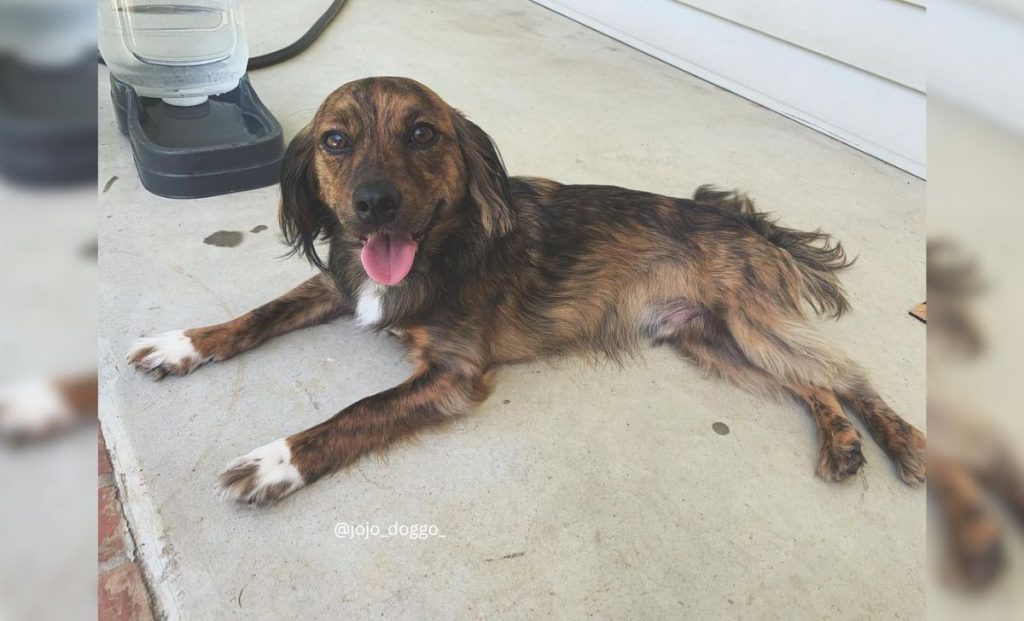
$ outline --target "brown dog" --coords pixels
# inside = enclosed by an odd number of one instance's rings
[[[271,503],[368,453],[418,431],[447,422],[487,398],[493,371],[501,365],[566,354],[621,356],[649,343],[666,343],[707,370],[761,393],[791,396],[807,405],[820,429],[819,477],[839,481],[856,473],[863,463],[859,434],[842,412],[841,399],[857,412],[909,484],[925,479],[925,437],[891,410],[852,363],[828,347],[808,326],[801,303],[804,299],[818,312],[839,316],[848,305],[834,272],[848,265],[841,247],[822,234],[785,229],[771,222],[741,195],[700,188],[692,201],[605,186],[570,186],[535,178],[509,178],[491,138],[426,87],[406,78],[374,78],[348,83],[330,95],[289,147],[282,174],[281,224],[287,240],[323,272],[283,296],[227,323],[139,339],[128,354],[132,365],[158,375],[187,373],[204,363],[225,360],[284,332],[349,315],[373,329],[400,333],[418,367],[405,383],[353,404],[321,424],[258,449],[232,462],[219,479],[224,496],[252,504]],[[327,263],[320,260],[314,242],[329,242]]]

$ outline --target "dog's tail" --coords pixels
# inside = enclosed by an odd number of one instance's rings
[[[818,314],[837,318],[850,309],[845,291],[835,272],[851,266],[856,259],[848,259],[841,244],[819,230],[809,232],[792,229],[780,226],[765,213],[757,210],[752,200],[744,194],[736,191],[726,191],[707,185],[697,188],[693,199],[696,203],[714,206],[737,219],[776,246],[788,252],[794,259],[801,275],[803,297]]]

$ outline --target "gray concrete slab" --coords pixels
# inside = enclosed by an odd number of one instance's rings
[[[279,260],[275,188],[195,201],[162,200],[140,188],[125,139],[119,135],[101,89],[101,183],[119,177],[101,197],[100,290],[102,420],[140,547],[165,615],[188,618],[583,618],[917,618],[924,615],[925,492],[904,487],[877,446],[866,442],[867,467],[859,478],[845,485],[826,484],[813,476],[817,440],[809,416],[791,406],[764,402],[701,374],[663,350],[623,369],[574,361],[529,364],[503,370],[493,398],[457,426],[325,479],[270,510],[244,510],[216,500],[212,485],[225,462],[257,446],[320,421],[350,402],[398,382],[410,369],[395,341],[342,322],[289,335],[231,361],[157,383],[127,368],[122,359],[131,341],[142,334],[220,321],[280,294],[312,273],[301,260]],[[746,188],[793,227],[822,227],[838,235],[861,260],[844,276],[856,312],[841,322],[821,325],[827,335],[869,370],[883,394],[911,423],[924,426],[924,330],[906,311],[924,297],[924,182],[528,2],[353,2],[319,43],[291,63],[255,73],[252,83],[291,136],[305,124],[324,96],[344,81],[375,74],[415,76],[472,117],[496,139],[513,174],[541,175],[567,182],[607,183],[683,196],[704,182]],[[296,36],[325,3],[264,1],[245,5],[253,51],[268,50]],[[434,525],[443,538],[338,539],[333,532],[338,522],[374,525]],[[244,231],[243,243],[232,249],[206,245],[202,239],[219,230]],[[711,429],[716,421],[730,426],[724,437]]]

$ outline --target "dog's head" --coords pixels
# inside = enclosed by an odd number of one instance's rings
[[[343,235],[357,249],[364,270],[374,280],[385,285],[397,285],[438,246],[443,237],[463,233],[472,228],[485,236],[503,236],[512,229],[513,217],[508,178],[500,157],[489,136],[426,87],[406,78],[370,78],[348,83],[329,95],[312,120],[294,139],[285,153],[281,180],[282,200],[280,218],[286,240],[318,267],[324,267],[313,245],[317,239]]]

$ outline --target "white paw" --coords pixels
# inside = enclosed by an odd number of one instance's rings
[[[219,497],[247,504],[265,505],[271,504],[305,485],[301,474],[291,461],[291,451],[285,439],[279,439],[230,462],[218,479]]]
[[[32,380],[0,388],[0,437],[12,439],[29,439],[42,437],[60,429],[69,426],[76,420],[71,407],[52,380]]]
[[[190,337],[181,329],[154,336],[137,339],[132,345],[128,353],[127,358],[130,364],[159,378],[168,374],[181,375],[187,374],[199,366],[211,360],[211,356],[205,356],[196,350]]]

